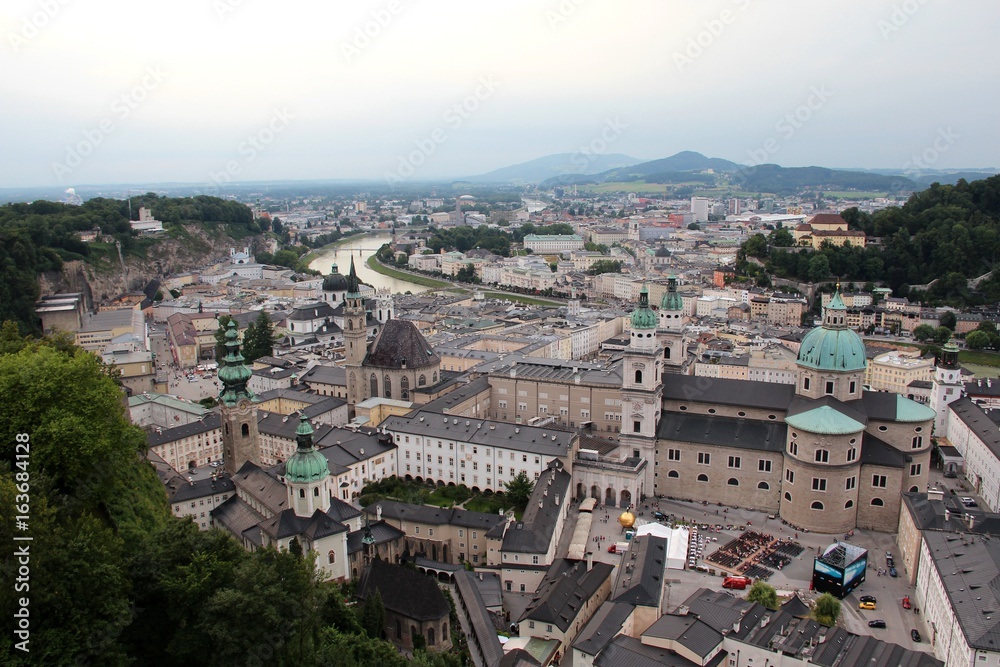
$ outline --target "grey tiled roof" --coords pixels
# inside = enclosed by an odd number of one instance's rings
[[[405,533],[382,521],[370,523],[370,529],[376,545],[392,542],[406,536]],[[347,549],[349,554],[360,552],[363,548],[363,540],[365,533],[364,528],[356,531],[350,532],[347,537]]]
[[[221,428],[221,418],[218,412],[208,412],[199,419],[186,424],[166,429],[157,429],[147,434],[147,442],[150,447],[154,447],[183,439],[201,433],[207,433]]]
[[[645,645],[640,640],[624,635],[618,635],[594,661],[594,667],[698,667],[696,663],[692,662],[680,655],[668,650]],[[724,651],[720,651],[714,658],[706,663],[704,667],[719,667],[725,663],[728,654]]]
[[[231,479],[224,475],[213,480],[210,476],[189,482],[180,476],[174,475],[166,484],[170,503],[176,503],[198,498],[202,498],[219,494],[230,494],[234,492],[235,487]]]
[[[455,572],[454,578],[461,605],[471,623],[475,643],[480,650],[487,666],[492,667],[499,664],[504,655],[503,650],[483,599],[474,579],[476,575],[463,569]]]
[[[535,486],[521,521],[512,523],[503,535],[502,552],[513,552],[542,554],[548,552],[554,533],[560,511],[564,508],[568,498],[568,491],[572,476],[563,469],[550,467],[541,474]],[[547,488],[548,494],[544,495]]]
[[[634,606],[630,603],[606,601],[601,605],[587,624],[579,633],[573,648],[591,656],[599,654],[620,632],[628,616],[632,614]]]
[[[721,643],[723,639],[722,633],[707,623],[702,621],[694,614],[681,615],[675,614],[667,614],[662,616],[645,631],[642,635],[675,641],[703,659],[709,656]]]
[[[887,467],[903,468],[909,459],[906,454],[865,431],[862,438],[861,464],[866,465],[875,465]]]
[[[670,400],[698,402],[713,402],[724,405],[731,405],[773,410],[777,412],[784,412],[788,407],[795,393],[795,386],[755,381],[676,375],[671,375],[665,378],[662,398]]]
[[[610,564],[597,562],[588,570],[586,561],[572,561],[561,559],[552,564],[535,594],[519,620],[532,620],[538,623],[553,624],[561,630],[566,631],[589,600],[612,574],[614,567]]]
[[[957,417],[963,421],[966,425],[990,450],[994,456],[1000,458],[1000,430],[983,409],[967,396],[949,404],[948,409]]]
[[[755,450],[781,452],[786,444],[787,425],[779,421],[764,421],[699,414],[666,412],[662,413],[658,434],[659,439],[703,444],[742,448]]]
[[[365,599],[377,589],[380,593],[386,610],[395,612],[407,618],[423,621],[447,618],[450,608],[434,579],[415,570],[394,565],[376,558],[363,573],[357,587],[359,598]]]
[[[659,608],[663,589],[666,558],[666,538],[650,536],[635,537],[618,567],[618,574],[610,595],[612,601]]]
[[[434,352],[412,322],[396,319],[390,319],[384,323],[364,360],[364,366],[384,368],[416,368],[440,363],[440,359]]]
[[[372,504],[364,508],[364,512],[371,517],[377,516],[377,511],[380,507],[383,519],[387,518],[404,521],[408,520],[415,522],[433,525],[453,525],[481,529],[486,532],[503,521],[504,517],[498,514],[475,512],[457,508],[443,508],[425,505],[410,504],[391,500],[384,500]]]

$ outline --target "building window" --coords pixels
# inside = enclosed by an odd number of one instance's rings
[[[847,452],[847,461],[849,462],[854,461],[857,457],[857,452],[856,448],[851,447]]]
[[[758,471],[761,472],[768,472],[768,473],[772,471],[772,461],[764,459],[760,459],[758,463]]]
[[[370,377],[370,393],[371,397],[378,397],[377,380],[377,376],[373,373]]]
[[[328,563],[332,564],[335,563],[335,551],[331,549],[328,553]]]
[[[409,382],[408,378],[404,376],[400,381],[400,396],[401,400],[409,400]]]
[[[875,474],[872,478],[872,486],[878,488],[887,488],[887,479],[885,475],[879,475]]]
[[[674,470],[670,470],[667,476],[670,478],[679,478],[679,474],[678,471]]]
[[[633,424],[633,432],[637,433],[641,432],[641,421],[634,421]]]
[[[384,397],[388,399],[392,399],[391,380],[387,373],[384,377]]]
[[[853,490],[856,486],[856,477],[853,476],[846,479],[845,484],[845,490]]]
[[[809,377],[805,377],[803,381],[803,389],[807,391],[810,389],[810,379]]]
[[[739,486],[739,482],[738,479],[734,478],[729,478],[727,482],[728,485],[733,486]]]
[[[812,490],[814,491],[825,492],[827,487],[827,480],[824,478],[812,478]]]
[[[912,439],[911,446],[912,449],[918,449],[922,447],[922,436],[916,436]]]
[[[797,442],[793,440],[793,441],[790,442],[789,447],[789,453],[794,456],[798,454],[798,449]]]
[[[834,393],[834,382],[830,381],[825,382],[825,392],[828,396],[829,395]]]
[[[815,462],[828,463],[829,459],[829,450],[819,449],[815,453]]]
[[[642,371],[640,370],[635,370],[635,383],[639,384],[642,383]]]
[[[922,464],[911,464],[910,469],[910,476],[917,476],[921,474]]]
[[[668,461],[681,461],[681,451],[676,449],[668,449]]]
[[[884,501],[880,498],[873,498],[871,501],[871,505],[874,506],[880,507],[884,506]]]
[[[853,394],[856,393],[856,381],[852,380],[849,384],[849,394]]]
[[[814,501],[811,505],[811,509],[816,510],[823,510],[824,508],[823,503],[822,503],[818,501]]]
[[[737,456],[728,456],[728,467],[734,469],[741,469],[741,457]]]
[[[792,497],[790,493],[789,492],[785,492],[784,497],[785,501],[790,502],[792,501]]]
[[[853,507],[854,505],[854,501],[852,500],[847,500],[845,504],[845,509],[849,509]]]
[[[794,471],[786,468],[785,475],[785,481],[791,484],[794,484]]]
[[[708,476],[705,474],[699,474],[697,478],[697,481],[702,482],[708,482],[709,480]]]
[[[422,374],[421,374],[418,379],[418,387],[422,387],[426,385],[426,376]]]
[[[702,465],[710,465],[711,456],[710,453],[704,452],[698,452],[698,463]]]
[[[758,483],[757,488],[760,490],[769,490],[770,488],[769,484],[763,481]]]

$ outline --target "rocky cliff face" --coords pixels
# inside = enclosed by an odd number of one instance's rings
[[[39,276],[40,294],[44,296],[61,292],[82,292],[85,296],[87,308],[91,308],[125,291],[141,291],[151,280],[208,266],[228,258],[230,248],[257,247],[263,237],[252,237],[236,240],[224,234],[212,235],[198,227],[191,225],[186,227],[189,237],[181,239],[163,238],[147,250],[145,258],[124,256],[124,274],[120,260],[95,264],[78,261],[65,262],[61,272],[47,272]]]

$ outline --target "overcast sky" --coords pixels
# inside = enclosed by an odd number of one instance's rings
[[[8,0],[0,5],[2,88],[0,92],[0,187],[140,182],[283,179],[384,178],[388,172],[410,179],[467,176],[550,154],[595,150],[653,160],[686,149],[743,163],[775,162],[786,166],[909,167],[915,155],[933,169],[999,165],[1000,5],[993,0],[838,0],[824,3],[787,0],[511,0],[326,2],[298,0],[173,0],[169,3],[114,0]]]

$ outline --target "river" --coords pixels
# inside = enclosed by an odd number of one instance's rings
[[[417,293],[427,291],[431,288],[380,274],[370,269],[366,263],[369,257],[373,256],[381,246],[391,241],[391,233],[371,233],[352,237],[349,241],[337,246],[330,246],[318,251],[315,259],[309,264],[310,268],[317,270],[325,275],[331,272],[331,264],[337,264],[339,272],[345,275],[349,272],[352,257],[355,263],[355,268],[361,282],[374,286],[376,289],[387,288],[394,294],[408,292]]]

